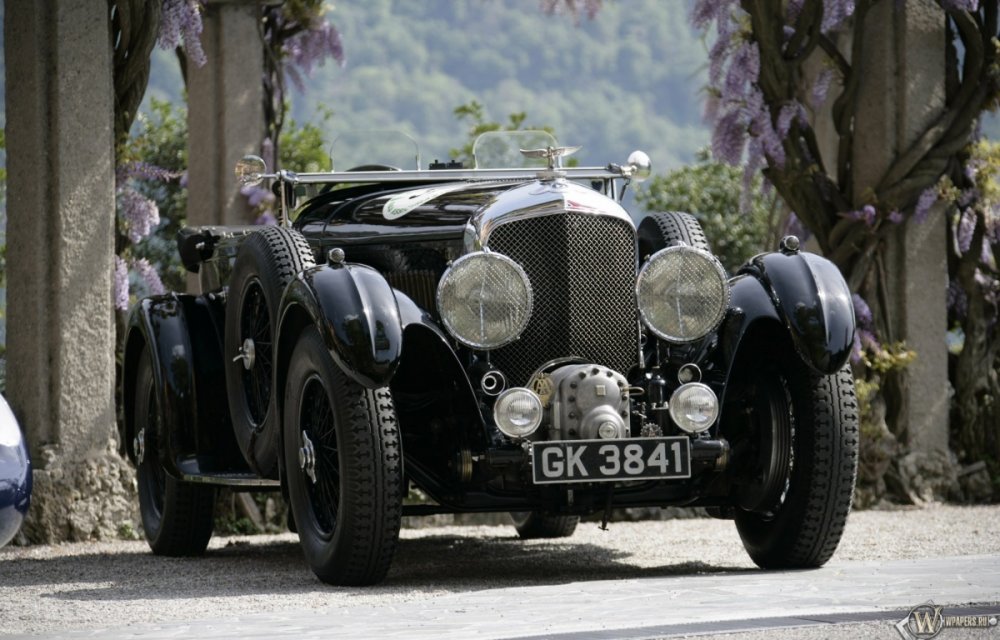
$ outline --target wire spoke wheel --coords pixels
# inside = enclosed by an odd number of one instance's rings
[[[333,412],[325,389],[318,375],[313,375],[307,382],[303,393],[299,429],[309,440],[314,449],[314,481],[312,476],[303,469],[312,512],[321,533],[327,537],[332,536],[336,523],[340,497],[340,466]]]
[[[270,320],[271,314],[259,280],[252,280],[243,295],[243,303],[240,312],[240,343],[245,353],[243,354],[250,366],[243,365],[243,392],[247,410],[255,428],[264,423],[271,399],[272,377],[272,329]],[[252,355],[246,352],[252,348]]]
[[[177,556],[201,555],[207,546],[212,534],[214,517],[215,489],[210,486],[180,481],[167,474],[161,463],[161,440],[165,426],[154,383],[153,366],[149,350],[145,348],[138,362],[134,409],[135,441],[133,445],[137,460],[137,485],[143,531],[152,550],[156,555]]]
[[[391,394],[387,388],[369,390],[350,379],[337,367],[315,326],[305,329],[292,353],[284,393],[284,462],[289,501],[305,558],[316,575],[326,583],[341,585],[367,585],[381,581],[386,575],[397,543],[402,513],[402,457],[399,433]]]
[[[276,394],[273,378],[274,350],[279,308],[284,291],[296,275],[315,264],[308,242],[298,231],[276,226],[265,226],[249,234],[239,247],[229,282],[230,300],[227,304],[224,332],[224,359],[227,393],[235,437],[241,452],[252,470],[262,477],[278,479],[278,461],[280,454],[280,424]]]
[[[753,406],[760,450],[757,469],[761,477],[736,496],[742,505],[735,513],[736,526],[746,549],[754,562],[763,568],[804,568],[821,566],[833,555],[839,543],[851,506],[858,459],[858,408],[849,364],[835,374],[820,375],[794,359],[780,376],[765,376],[755,388]]]

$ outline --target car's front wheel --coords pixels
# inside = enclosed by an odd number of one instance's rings
[[[765,467],[759,470],[765,484],[744,492],[743,501],[756,503],[753,510],[737,509],[735,515],[736,526],[746,549],[755,563],[763,569],[820,567],[832,556],[840,541],[851,506],[857,468],[859,440],[858,411],[853,380],[849,366],[832,375],[821,375],[800,364],[783,373],[775,372],[762,374],[754,388],[755,396],[749,413],[763,444]]]
[[[322,581],[338,585],[370,585],[381,581],[387,573],[398,540],[402,510],[402,458],[399,434],[392,398],[387,388],[368,390],[347,377],[334,362],[317,330],[311,326],[302,334],[292,354],[285,390],[283,432],[285,473],[291,509],[307,563]]]
[[[180,481],[167,474],[160,461],[159,444],[164,437],[162,413],[157,400],[151,359],[148,349],[144,349],[138,362],[134,416],[136,438],[134,444],[137,468],[137,484],[141,518],[145,535],[152,550],[156,555],[173,556],[186,556],[199,555],[205,551],[212,534],[216,493],[214,487]]]

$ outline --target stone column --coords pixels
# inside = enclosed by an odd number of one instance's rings
[[[132,502],[126,490],[130,473],[115,453],[115,335],[112,306],[112,275],[115,208],[111,55],[107,3],[49,0],[5,3],[6,111],[8,186],[7,258],[8,262],[7,397],[28,437],[35,469],[33,501],[25,531],[34,540],[85,539],[109,534],[131,519]]]
[[[263,68],[263,50],[258,31],[259,1],[209,0],[203,19],[202,44],[208,63],[200,69],[194,65],[188,66],[188,122],[189,130],[188,225],[249,224],[253,222],[233,173],[236,162],[247,153],[259,154],[264,127],[262,78]]]
[[[912,0],[905,3],[876,3],[869,14],[859,100],[853,160],[856,201],[882,178],[891,162],[910,147],[945,106],[945,23],[942,11],[932,0]],[[897,334],[893,339],[903,339],[918,357],[905,373],[904,408],[902,418],[907,426],[907,441],[912,452],[947,452],[949,399],[946,342],[946,291],[947,287],[946,222],[940,210],[935,212],[922,224],[906,222],[888,249],[887,263],[894,299],[892,324]]]

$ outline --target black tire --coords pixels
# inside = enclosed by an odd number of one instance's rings
[[[557,515],[538,511],[532,512],[510,512],[510,516],[521,539],[565,538],[572,536],[580,520],[578,516]]]
[[[649,256],[667,247],[681,243],[711,253],[711,249],[699,222],[692,214],[680,212],[657,212],[648,214],[639,225],[637,232],[640,260],[644,261]]]
[[[755,512],[738,509],[735,515],[736,526],[745,547],[753,561],[763,569],[812,568],[821,566],[829,560],[839,544],[851,506],[857,469],[859,440],[858,409],[853,379],[849,366],[832,375],[817,374],[803,365],[792,367],[780,378],[788,393],[773,397],[763,404],[780,407],[785,396],[785,409],[790,416],[792,452],[790,470],[773,507]]]
[[[213,487],[180,481],[167,474],[159,460],[159,443],[162,436],[162,413],[159,407],[155,390],[151,358],[148,350],[144,349],[137,366],[136,395],[134,405],[134,421],[138,442],[142,443],[137,454],[137,484],[141,518],[146,538],[154,554],[166,556],[193,556],[203,554],[212,535],[216,492]]]
[[[346,377],[333,361],[317,330],[311,326],[303,332],[291,356],[284,401],[284,445],[285,473],[291,509],[307,563],[321,580],[334,585],[355,586],[376,584],[385,578],[397,544],[401,522],[403,489],[401,444],[392,398],[387,388],[369,390]],[[299,455],[308,438],[314,452],[314,481]]]
[[[298,231],[276,226],[268,226],[251,234],[240,246],[231,276],[225,323],[225,359],[227,395],[237,442],[250,467],[261,477],[278,478],[279,432],[277,401],[273,388],[273,349],[278,307],[285,288],[299,272],[316,264],[306,239]],[[233,359],[243,355],[247,339],[253,341],[253,358]]]

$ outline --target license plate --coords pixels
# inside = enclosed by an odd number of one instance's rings
[[[539,442],[533,444],[531,449],[533,480],[534,484],[596,482],[630,480],[689,478],[691,474],[690,459],[690,443],[688,437],[663,437],[619,440],[582,440]]]

